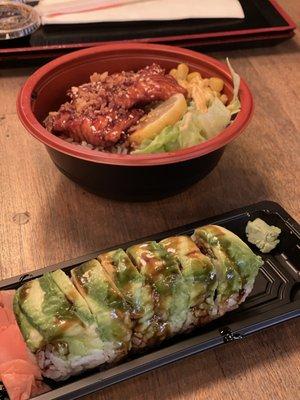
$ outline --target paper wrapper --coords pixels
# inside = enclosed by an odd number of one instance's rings
[[[41,0],[36,9],[39,13],[42,19],[42,24],[70,24],[108,22],[170,20],[209,18],[244,18],[244,12],[238,0],[144,0],[140,1],[130,0],[93,0],[85,2],[74,0]]]

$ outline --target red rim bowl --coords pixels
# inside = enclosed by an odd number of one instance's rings
[[[232,92],[232,81],[228,66],[206,55],[193,51],[173,46],[136,43],[108,44],[77,51],[58,58],[48,63],[36,71],[26,82],[20,91],[17,102],[17,109],[20,120],[29,133],[47,146],[67,155],[95,163],[125,166],[150,166],[176,163],[185,161],[205,155],[223,147],[241,134],[250,121],[254,107],[252,95],[245,81],[241,79],[239,96],[241,103],[241,110],[231,125],[215,137],[201,144],[174,152],[144,155],[122,155],[95,151],[68,143],[47,131],[34,114],[34,104],[40,89],[56,76],[66,69],[86,63],[90,60],[103,60],[114,57],[117,64],[116,72],[124,69],[122,62],[117,63],[118,59],[141,58],[149,64],[155,61],[175,65],[181,62],[187,62],[192,70],[207,71],[207,74],[222,77],[228,92]]]

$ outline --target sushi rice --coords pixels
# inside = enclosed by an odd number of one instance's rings
[[[58,381],[66,379],[73,375],[77,375],[86,370],[93,368],[111,361],[114,357],[114,350],[112,344],[110,350],[107,345],[105,350],[91,350],[90,353],[83,356],[75,356],[69,359],[62,359],[60,355],[57,354],[54,348],[50,343],[36,354],[38,364],[45,377]]]
[[[60,136],[60,138],[68,143],[70,143],[75,146],[80,146],[84,148],[101,152],[104,152],[116,154],[121,154],[125,155],[130,153],[130,149],[126,143],[119,143],[109,148],[109,150],[106,149],[100,146],[95,146],[86,142],[87,141],[75,142],[73,138],[64,136]]]

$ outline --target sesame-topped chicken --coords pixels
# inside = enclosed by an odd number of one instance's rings
[[[126,131],[135,126],[145,113],[142,107],[150,103],[167,100],[176,93],[186,94],[186,90],[170,75],[165,75],[165,71],[158,64],[153,64],[135,72],[127,72],[115,73],[110,75],[106,72],[102,74],[93,74],[90,78],[90,82],[77,87],[72,87],[68,93],[70,100],[61,106],[57,112],[51,112],[45,121],[46,129],[56,134],[60,134],[70,137],[77,142],[85,141],[95,146],[107,148],[120,141],[126,141]]]

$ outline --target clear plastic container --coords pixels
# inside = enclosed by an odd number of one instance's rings
[[[0,1],[0,40],[6,40],[18,38],[28,35],[38,29],[41,23],[39,15],[34,8],[21,2],[13,1]]]

